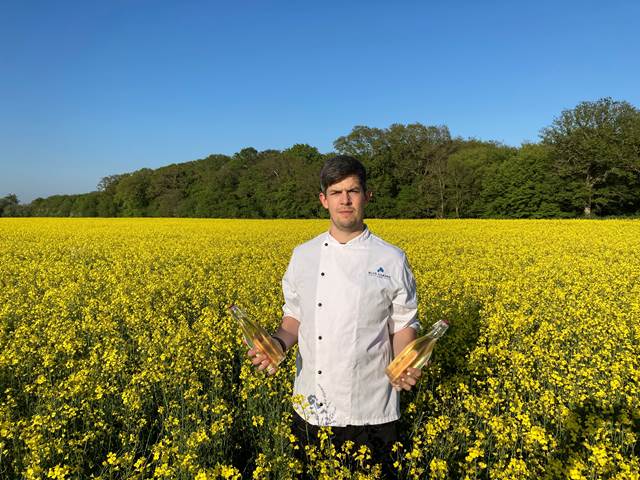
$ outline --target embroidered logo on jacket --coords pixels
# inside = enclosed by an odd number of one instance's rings
[[[372,276],[379,278],[382,278],[389,279],[392,277],[389,275],[384,273],[384,269],[383,267],[379,267],[376,271],[369,271],[367,275]]]

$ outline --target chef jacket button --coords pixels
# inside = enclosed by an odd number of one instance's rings
[[[322,340],[322,336],[318,336],[318,339],[321,340]]]
[[[324,276],[326,274],[323,272],[321,272],[321,276]]]
[[[317,404],[319,405],[318,406],[322,407],[323,405],[323,403],[321,402]]]
[[[322,305],[322,303],[318,303],[318,307],[321,307]]]
[[[328,246],[328,243],[324,243],[324,246]]]
[[[318,374],[322,374],[322,371],[320,370],[318,370]]]

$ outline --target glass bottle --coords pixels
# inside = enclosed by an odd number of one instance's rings
[[[265,354],[272,366],[270,369],[280,364],[285,357],[280,345],[269,334],[265,329],[256,322],[250,319],[242,309],[235,305],[231,305],[229,308],[230,313],[235,319],[240,327],[246,342],[252,349],[256,349]]]
[[[397,383],[400,378],[409,367],[420,369],[430,358],[436,342],[446,331],[450,324],[445,320],[438,320],[431,328],[427,334],[416,339],[409,343],[391,363],[387,367],[385,371],[392,383]]]

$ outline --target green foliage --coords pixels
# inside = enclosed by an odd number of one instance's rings
[[[471,218],[475,217],[524,218],[576,217],[584,214],[606,216],[640,214],[640,111],[628,103],[605,98],[594,102],[582,102],[573,109],[565,111],[542,131],[540,144],[525,144],[518,148],[472,139],[453,138],[445,125],[393,124],[386,129],[358,126],[334,142],[335,151],[360,158],[368,170],[368,188],[374,193],[366,215],[378,218]],[[14,194],[0,199],[0,216],[46,216],[276,218],[308,218],[328,216],[318,201],[319,173],[324,161],[333,154],[322,154],[315,147],[305,144],[296,144],[287,149],[259,151],[252,147],[244,148],[232,156],[215,155],[199,160],[105,177],[99,182],[96,192],[80,195],[60,195],[34,200],[30,205],[19,205]]]
[[[0,199],[0,216],[17,216],[17,212],[19,203],[17,196],[14,194],[10,194],[6,196],[1,198]]]
[[[496,197],[502,193],[502,181],[498,179],[498,166],[514,155],[515,149],[491,142],[484,142],[474,141],[463,145],[447,159],[447,173],[449,210],[453,216],[460,218],[471,217],[488,216],[487,205]]]
[[[484,194],[486,201],[484,216],[492,217],[519,218],[532,218],[561,217],[569,215],[563,211],[563,192],[567,192],[567,187],[559,177],[553,174],[553,160],[550,155],[550,149],[543,145],[526,144],[515,154],[503,160],[497,167],[493,180],[487,187]]]
[[[571,200],[572,206],[583,211],[586,217],[593,214],[630,213],[638,208],[638,189],[640,169],[640,111],[627,102],[615,101],[610,98],[604,98],[594,102],[582,102],[573,109],[563,111],[561,115],[553,121],[552,125],[542,131],[543,142],[552,147],[557,171],[561,177],[574,184]]]

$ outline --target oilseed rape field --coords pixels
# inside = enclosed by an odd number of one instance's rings
[[[318,445],[300,454],[291,429],[292,387],[295,371],[295,347],[273,378],[252,370],[239,330],[225,309],[234,302],[272,331],[282,315],[281,280],[293,247],[328,229],[328,220],[96,219],[0,219],[0,478],[211,479],[378,478],[380,468],[365,449],[333,447],[329,431],[321,431]],[[555,479],[640,479],[640,222],[631,220],[369,220],[370,231],[405,250],[417,280],[420,323],[426,328],[441,317],[450,320],[451,328],[437,344],[431,363],[414,392],[403,392],[400,440],[391,453],[400,479]]]

